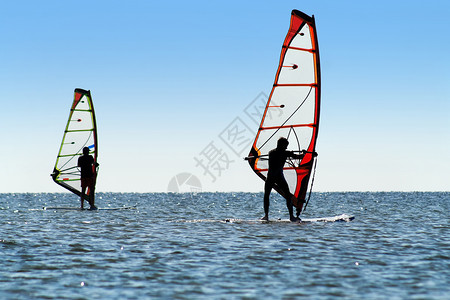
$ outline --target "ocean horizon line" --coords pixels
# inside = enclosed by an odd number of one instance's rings
[[[173,192],[165,191],[167,192],[157,191],[140,192],[124,191],[97,191],[96,194],[209,194],[213,193],[220,194],[263,194],[263,191],[254,192],[242,191],[191,191]],[[351,190],[349,191],[312,191],[312,193],[322,194],[327,193],[450,193],[450,190],[418,190],[414,191],[410,190],[394,190],[364,191],[355,191]],[[0,192],[0,195],[5,194],[71,194],[71,192],[67,192],[63,191],[59,192],[31,191],[9,192],[7,191],[5,192]]]

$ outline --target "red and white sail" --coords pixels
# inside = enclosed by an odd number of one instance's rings
[[[268,172],[268,152],[276,147],[279,137],[286,137],[289,142],[289,150],[299,153],[302,149],[308,151],[302,159],[288,159],[284,167],[284,174],[289,186],[291,195],[286,195],[275,185],[276,190],[285,197],[295,197],[293,203],[300,211],[306,198],[315,159],[316,145],[319,124],[320,102],[320,66],[316,27],[314,18],[294,9],[291,15],[290,27],[282,47],[280,60],[273,87],[258,130],[248,158],[251,167],[259,177],[265,180]]]

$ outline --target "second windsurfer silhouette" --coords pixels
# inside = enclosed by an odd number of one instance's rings
[[[93,156],[89,154],[89,148],[84,146],[83,151],[83,155],[79,157],[78,162],[78,166],[81,170],[81,184],[82,190],[80,199],[81,203],[81,210],[84,206],[84,200],[86,189],[87,187],[89,190],[89,199],[88,201],[90,205],[90,209],[93,210],[98,209],[95,205],[95,184],[96,176],[95,167],[99,166],[94,160]]]

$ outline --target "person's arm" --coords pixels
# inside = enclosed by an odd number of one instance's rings
[[[314,156],[312,157],[317,157],[318,155],[318,153],[316,152],[311,152],[304,150],[302,150],[302,155],[301,153],[302,157],[307,153],[310,153]]]
[[[286,151],[289,153],[288,156],[289,157],[296,159],[302,159],[304,156],[304,154],[302,150],[301,154],[295,154],[294,151]]]
[[[295,159],[302,159],[306,153],[312,153],[314,157],[318,156],[318,153],[316,152],[309,152],[305,150],[303,150],[302,149],[301,154],[296,154],[292,151],[290,151],[289,150],[290,154],[289,156]]]
[[[95,166],[93,167],[97,167],[100,165],[96,162],[95,161],[92,155],[90,156],[91,158],[91,165]]]

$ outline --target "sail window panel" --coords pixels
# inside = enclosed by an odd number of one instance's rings
[[[263,158],[259,158],[257,162],[257,166],[256,167],[260,170],[267,170],[264,172],[267,172],[268,168],[268,157],[261,157]],[[267,173],[265,173],[264,175],[265,177]]]
[[[86,96],[82,96],[82,97],[76,104],[76,105],[75,109],[82,110],[90,110],[91,108],[89,104],[88,98]]]
[[[77,166],[77,158],[74,158],[73,156],[71,157],[61,157],[58,159],[58,163],[56,166],[58,170],[62,173],[71,174],[75,174],[77,170],[76,164]],[[75,162],[75,163],[72,162],[76,161]],[[79,172],[78,175],[79,177]]]
[[[284,107],[281,107],[283,103],[278,103],[277,101],[272,98],[271,98],[266,111],[265,110],[264,121],[263,126],[265,126],[264,124],[273,124],[273,122],[279,122],[279,121],[285,114]]]
[[[259,137],[256,145],[258,150],[263,154],[267,154],[272,149],[276,148],[278,139],[281,137],[287,137],[289,130],[288,128],[284,129],[271,129],[261,130],[259,133]]]
[[[302,28],[296,35],[291,42],[289,46],[292,47],[307,49],[312,49],[312,48],[311,27],[307,24],[305,24]]]
[[[278,139],[283,136],[283,132],[279,130],[261,130],[259,133],[259,139],[255,146],[256,146],[256,148],[260,153],[260,155],[264,155],[268,154],[269,151],[275,148],[276,148]],[[286,130],[284,133],[287,134]]]
[[[76,182],[80,180],[80,171],[76,168],[72,169],[63,169],[60,174],[58,178],[59,181],[70,182],[70,181],[75,182]],[[76,183],[78,184],[72,186],[76,187],[74,186],[78,187],[80,183]]]
[[[288,182],[289,189],[292,193],[293,192],[296,190],[297,182],[298,182],[296,170],[292,169],[286,169],[283,171],[287,184]],[[288,167],[289,167],[286,163],[285,168]]]
[[[77,190],[77,191],[81,190],[81,183],[78,174],[78,179],[73,179],[61,176],[58,180],[57,178],[57,182],[59,182],[66,188],[68,188],[72,190]]]
[[[68,130],[93,130],[93,122],[90,111],[74,111],[71,117]]]
[[[309,147],[311,143],[313,135],[313,128],[309,127],[297,127],[292,129],[293,131],[291,132],[289,137],[290,147],[291,148],[295,150],[307,150]]]
[[[65,183],[75,189],[81,189],[81,183],[79,179],[75,180],[63,181]]]
[[[286,53],[280,73],[278,79],[277,84],[310,84],[310,85],[315,83],[315,73],[313,53],[294,49],[289,49]]]
[[[277,109],[277,113],[271,115],[271,118],[264,118],[263,128],[283,125],[284,126],[295,125],[295,126],[311,124],[314,122],[314,114],[316,106],[315,96],[316,90],[315,88],[307,87],[278,87],[274,89],[268,109],[268,110]],[[273,102],[277,102],[278,107],[272,107],[271,108]],[[278,108],[283,104],[284,108]]]
[[[67,154],[70,156],[66,156],[65,154],[61,153],[61,154],[58,158],[58,162],[57,166],[60,170],[72,167],[77,165],[77,161],[78,157],[71,156],[72,153]]]
[[[60,156],[69,155],[73,155],[78,153],[81,155],[83,147],[85,147],[94,144],[93,131],[87,131],[85,132],[67,132],[64,139],[62,147],[61,146]]]
[[[258,149],[263,155],[268,153],[272,149],[276,148],[278,139],[281,137],[287,138],[289,142],[288,150],[295,151],[307,150],[312,140],[313,134],[313,128],[309,127],[293,127],[289,128],[285,128],[277,130],[273,129],[264,130],[260,131],[259,139],[257,145]]]

